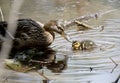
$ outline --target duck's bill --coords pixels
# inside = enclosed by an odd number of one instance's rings
[[[68,35],[64,32],[62,32],[62,37],[65,37],[63,38],[67,40],[67,41],[72,43],[72,41],[69,35]]]

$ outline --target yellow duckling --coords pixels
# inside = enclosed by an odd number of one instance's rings
[[[72,44],[72,49],[75,50],[80,50],[81,43],[78,41],[73,41]]]
[[[75,50],[91,50],[95,48],[96,46],[96,45],[93,41],[89,40],[82,40],[81,42],[79,41],[73,41],[72,44],[72,49]]]

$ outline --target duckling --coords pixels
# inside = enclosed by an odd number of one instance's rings
[[[96,46],[96,45],[93,41],[89,40],[85,40],[79,41],[75,40],[77,41],[73,41],[72,44],[72,49],[75,50],[91,50],[95,48]]]
[[[72,49],[75,50],[80,50],[81,49],[80,45],[81,45],[79,41],[73,41],[72,44]]]
[[[82,40],[81,42],[81,46],[82,50],[91,50],[95,48],[96,47],[98,46],[95,44],[96,43],[90,40]]]

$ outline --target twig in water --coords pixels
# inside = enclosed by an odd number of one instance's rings
[[[114,64],[117,65],[119,65],[110,57],[109,57]]]
[[[109,58],[115,65],[116,66],[112,69],[111,74],[114,70],[118,65],[111,57],[110,57]]]
[[[81,26],[85,28],[86,29],[92,29],[92,27],[82,22],[75,20],[75,23],[79,26]]]
[[[117,78],[113,83],[118,83],[118,82],[120,78],[120,73],[119,76]]]
[[[42,73],[36,70],[37,73],[44,78],[46,79],[44,80],[51,80]]]
[[[47,63],[46,64],[50,62],[39,61],[37,60],[32,60],[32,59],[28,62],[33,62],[43,64]]]
[[[118,9],[112,9],[114,10],[110,10],[103,12],[105,11],[103,11],[89,15],[83,16],[81,16],[72,20],[68,21],[64,21],[64,25],[63,23],[64,27],[68,27],[76,25],[75,21],[77,20],[78,21],[82,21],[80,22],[88,20],[92,18],[98,19],[97,18],[103,15],[117,10]]]
[[[5,21],[2,9],[0,6],[0,12],[2,21]],[[14,39],[13,35],[11,35],[11,33],[7,30],[5,29],[6,32],[10,38],[14,40],[15,38]]]
[[[112,69],[111,73],[115,70],[118,65],[114,65],[116,66]]]
[[[4,20],[4,16],[3,15],[2,8],[0,7],[1,19],[3,22]]]
[[[4,83],[8,82],[8,77],[4,77],[2,83]]]

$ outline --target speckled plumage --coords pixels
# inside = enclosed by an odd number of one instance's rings
[[[45,34],[45,29],[38,24],[34,21],[30,19],[22,19],[18,20],[18,25],[17,30],[15,36],[16,39],[15,40],[14,44],[15,48],[19,48],[17,49],[21,48],[34,47],[44,47],[49,45],[53,42],[49,43],[47,42],[47,38]]]

